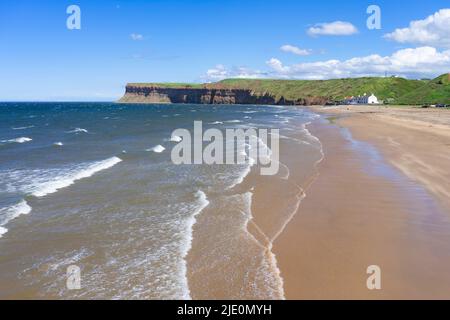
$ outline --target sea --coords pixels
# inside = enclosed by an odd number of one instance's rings
[[[106,103],[20,103],[0,103],[0,299],[196,299],[200,298],[259,299],[284,299],[283,280],[271,245],[296,213],[305,194],[305,189],[316,173],[316,165],[324,157],[320,141],[308,131],[308,125],[320,116],[305,109],[291,106],[221,105],[181,105],[169,104],[139,105]],[[280,129],[279,172],[273,176],[262,176],[259,163],[253,159],[241,164],[173,164],[170,151],[180,142],[180,138],[171,134],[177,129],[193,130],[194,121],[202,121],[204,129]],[[80,289],[68,288],[68,266],[79,267]],[[264,144],[266,154],[272,155],[269,144]],[[233,143],[225,143],[226,148],[237,148]]]

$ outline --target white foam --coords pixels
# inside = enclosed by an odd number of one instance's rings
[[[186,258],[192,246],[193,234],[193,227],[196,222],[196,216],[201,213],[201,211],[209,205],[209,202],[206,195],[202,190],[198,190],[195,195],[197,199],[197,206],[190,217],[187,219],[186,224],[187,233],[186,239],[183,247],[182,248],[182,255],[184,263],[183,267],[182,267],[185,279],[184,280],[185,283],[183,287],[184,287],[183,299],[191,299],[187,276],[187,263]]]
[[[29,126],[21,127],[14,127],[11,129],[16,130],[23,130],[27,129],[32,128],[35,126],[33,125]]]
[[[88,133],[88,130],[86,129],[80,128],[76,128],[73,130],[67,132],[70,133]]]
[[[158,145],[154,147],[146,150],[146,151],[150,152],[151,151],[157,153],[162,153],[165,149],[162,145]]]
[[[182,140],[183,139],[179,136],[173,135],[170,140],[172,142],[181,142]]]
[[[63,146],[63,143],[61,142],[56,142],[52,145],[57,146]]]
[[[265,254],[265,259],[261,261],[262,266],[266,265],[269,270],[270,270],[270,274],[266,275],[267,280],[271,285],[267,289],[272,289],[272,299],[278,299],[285,300],[284,289],[284,283],[275,255],[272,251],[273,247],[273,242],[257,224],[254,220],[251,208],[253,199],[253,192],[248,192],[244,194],[246,202],[246,208],[243,212],[246,220],[243,225],[243,230],[252,238],[254,242],[264,250]],[[249,230],[249,225],[251,224],[258,233],[264,240],[264,242],[260,242]]]
[[[82,166],[80,169],[70,170],[67,172],[55,176],[49,180],[39,183],[31,188],[32,192],[31,194],[36,197],[42,197],[55,192],[63,188],[67,187],[71,185],[78,180],[90,177],[96,173],[110,168],[123,160],[117,157],[113,157],[108,159],[92,163],[86,166]]]
[[[7,223],[21,215],[30,213],[32,209],[27,203],[24,199],[22,201],[14,205],[0,209],[0,237],[8,231],[9,230],[3,227],[7,224]]]
[[[246,156],[246,161],[247,165],[246,166],[239,175],[232,183],[229,187],[225,188],[228,190],[231,189],[240,184],[241,184],[250,173],[251,172],[251,168],[256,164],[256,160],[253,158],[248,156],[246,152],[242,152],[241,154]]]
[[[267,160],[271,160],[272,156],[272,151],[264,141],[259,137],[257,137],[258,143],[258,154],[260,159],[262,158],[266,158]]]
[[[71,252],[67,257],[60,260],[58,262],[49,264],[47,272],[48,271],[56,271],[62,267],[64,267],[70,265],[75,264],[78,262],[91,254],[87,249],[83,248],[80,251],[76,252]]]
[[[223,124],[223,122],[219,121],[214,121],[216,122],[208,123],[212,125]]]
[[[0,141],[0,142],[5,143],[24,143],[32,141],[32,139],[28,137],[21,137],[17,138],[8,140],[4,140]]]
[[[239,120],[231,120],[227,121],[224,122],[228,123],[240,123],[243,121]]]

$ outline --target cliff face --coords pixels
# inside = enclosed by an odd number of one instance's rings
[[[294,100],[289,100],[282,97],[277,98],[268,93],[260,94],[254,92],[248,89],[222,89],[202,87],[200,88],[174,88],[158,86],[127,85],[125,95],[117,102],[122,103],[181,103],[204,104],[252,104],[275,105],[317,105],[326,103],[328,99],[321,97],[310,98]]]

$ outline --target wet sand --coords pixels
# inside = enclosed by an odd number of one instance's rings
[[[208,193],[209,205],[197,216],[193,231],[192,247],[187,258],[190,293],[193,299],[259,299],[268,300],[285,298],[280,271],[272,249],[273,243],[285,229],[295,214],[304,195],[303,187],[308,184],[315,175],[315,163],[323,157],[320,143],[304,129],[302,121],[280,141],[280,170],[277,176],[265,176],[260,174],[258,166],[254,166],[243,182],[228,190],[221,190],[219,199],[214,193]]]
[[[450,148],[449,111],[354,106],[337,108],[315,109],[329,119],[313,123],[309,130],[322,141],[325,158],[319,166],[319,175],[312,185],[306,189],[306,196],[293,219],[274,243],[274,250],[284,283],[286,299],[450,299],[450,207],[449,198]],[[371,265],[380,265],[382,274],[382,289],[370,291],[366,286],[366,268]],[[259,215],[271,214],[269,210],[253,213]]]

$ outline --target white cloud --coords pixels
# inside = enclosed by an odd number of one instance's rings
[[[217,65],[213,68],[207,70],[206,75],[202,77],[210,81],[216,81],[224,79],[228,77],[229,73],[229,72],[224,65],[218,64],[220,65]]]
[[[289,68],[288,67],[284,67],[281,61],[275,58],[271,58],[270,60],[266,62],[266,64],[278,73],[282,74],[285,73],[289,72]]]
[[[311,50],[307,49],[303,49],[287,44],[288,45],[284,45],[279,49],[282,50],[282,51],[292,53],[301,56],[306,56],[311,54],[312,52]]]
[[[144,38],[142,34],[140,34],[132,33],[131,35],[130,33],[130,38],[135,41],[142,41]]]
[[[227,69],[224,65],[218,65],[214,68],[208,70],[206,74],[202,78],[208,81],[216,81],[228,78],[263,78],[286,79],[304,79],[317,80],[339,78],[348,78],[369,76],[373,76],[396,75],[412,79],[423,78],[433,78],[450,70],[450,50],[446,50],[440,51],[433,47],[425,46],[424,47],[401,49],[388,56],[383,56],[376,54],[342,60],[333,59],[329,60],[301,63],[290,65],[284,65],[283,62],[276,58],[272,58],[265,63],[270,69],[264,72],[258,70],[254,71],[248,68],[243,67]]]
[[[389,56],[382,56],[375,54],[362,57],[357,57],[346,60],[331,60],[303,63],[286,66],[278,59],[273,58],[265,63],[272,69],[270,76],[276,78],[309,79],[323,79],[368,76],[381,76],[387,73],[413,78],[432,77],[443,73],[450,70],[450,50],[440,52],[435,48],[426,46],[412,49],[403,49],[395,52]]]
[[[410,22],[409,27],[397,29],[393,32],[385,35],[385,38],[393,40],[402,43],[412,43],[424,45],[429,45],[433,46],[450,48],[450,9],[442,9],[437,12],[429,16],[423,20],[419,20]]]
[[[207,70],[206,74],[201,77],[201,79],[208,82],[218,81],[229,78],[262,78],[266,77],[266,73],[261,72],[256,70],[252,70],[245,67],[234,67],[228,70],[224,65],[220,64],[212,68]]]
[[[352,35],[358,33],[358,29],[352,24],[348,22],[338,21],[327,23],[319,23],[314,26],[309,28],[307,33],[311,36],[327,35],[336,36],[345,36]]]

